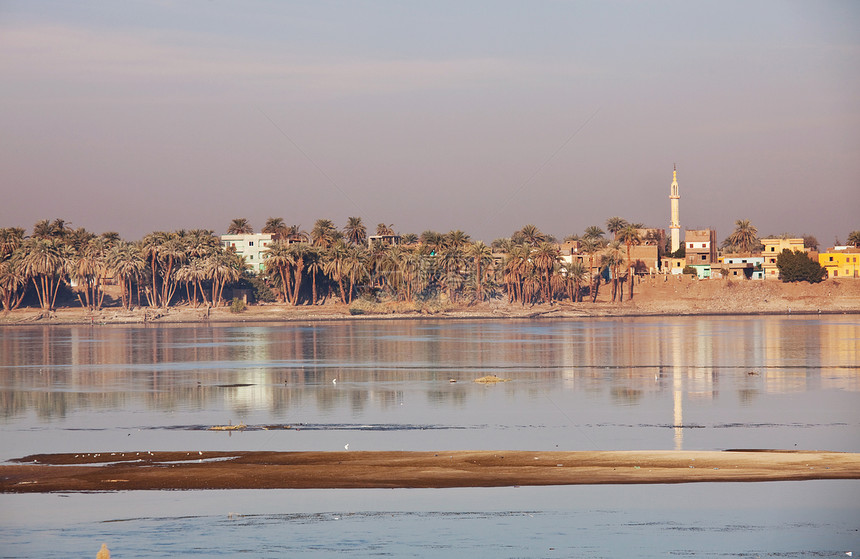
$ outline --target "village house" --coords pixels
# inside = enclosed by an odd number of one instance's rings
[[[860,277],[860,249],[852,246],[838,246],[829,249],[825,252],[818,254],[818,261],[821,266],[827,270],[827,277],[835,279],[854,278]]]
[[[699,279],[709,278],[712,274],[712,266],[718,264],[716,232],[714,229],[703,229],[699,230],[685,230],[685,255],[686,265],[695,269]]]
[[[264,233],[255,233],[251,234],[228,234],[220,236],[222,246],[226,249],[233,248],[237,254],[244,257],[246,262],[249,266],[251,272],[256,274],[260,272],[264,269],[264,263],[265,253],[268,249],[268,245],[272,242],[272,234]]]
[[[803,252],[807,252],[804,246],[804,242],[802,238],[782,238],[773,237],[760,239],[763,246],[762,253],[764,260],[763,265],[764,279],[779,279],[779,273],[777,267],[777,259],[779,254],[784,250]]]
[[[760,254],[747,254],[733,254],[724,256],[720,258],[722,264],[721,268],[727,272],[729,278],[736,279],[751,279],[760,280],[764,279],[764,273],[763,269],[764,257]]]

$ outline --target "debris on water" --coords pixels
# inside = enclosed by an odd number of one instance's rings
[[[223,431],[242,430],[248,427],[243,423],[235,425],[225,425],[213,426],[209,427],[209,430]]]
[[[507,382],[512,379],[507,379],[499,377],[496,375],[488,375],[474,380],[475,383],[492,384],[502,382]]]

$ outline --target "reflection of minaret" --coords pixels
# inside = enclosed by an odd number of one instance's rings
[[[680,234],[679,211],[679,189],[677,179],[677,172],[675,167],[673,165],[673,180],[670,189],[671,217],[670,229],[671,235],[671,251],[674,252],[680,248]]]
[[[683,380],[682,371],[683,363],[681,355],[681,345],[683,337],[679,327],[673,330],[671,337],[672,342],[673,398],[673,418],[675,450],[683,450]]]

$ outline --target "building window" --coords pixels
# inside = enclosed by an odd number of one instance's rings
[[[254,241],[249,241],[249,246],[252,246],[250,247],[254,246]]]
[[[702,248],[707,248],[707,247],[706,243],[703,243],[702,246]]]
[[[771,252],[774,252],[775,250],[775,246],[771,246],[770,249]]]
[[[838,270],[834,270],[834,276],[838,276]]]
[[[701,255],[701,260],[704,261],[707,259],[707,255],[703,255],[705,254]]]
[[[829,258],[830,263],[831,262],[835,259],[831,256]]]

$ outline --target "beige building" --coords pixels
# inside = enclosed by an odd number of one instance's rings
[[[224,248],[233,248],[239,255],[244,257],[252,272],[256,274],[264,269],[264,263],[265,253],[268,249],[268,245],[272,242],[272,234],[264,233],[257,233],[255,234],[233,234],[221,235],[220,239],[221,243]]]
[[[772,279],[779,279],[779,275],[776,262],[779,254],[784,250],[807,252],[804,246],[804,242],[802,238],[765,238],[760,240],[763,246],[762,255],[765,259],[762,265],[765,280]]]

